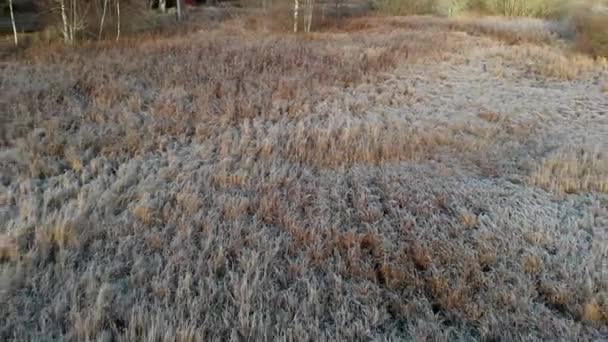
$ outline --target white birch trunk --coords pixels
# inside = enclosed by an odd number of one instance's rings
[[[62,31],[65,44],[70,43],[69,33],[68,22],[66,11],[65,0],[59,0],[60,4],[60,8],[63,26],[63,30]]]
[[[103,4],[103,8],[102,15],[100,22],[100,26],[99,30],[98,39],[101,39],[104,26],[106,13],[108,2],[108,0],[104,0]]]
[[[314,11],[314,0],[307,0],[308,2],[308,6],[306,22],[306,32],[310,32],[311,30],[313,17]]]
[[[70,41],[74,42],[74,37],[77,25],[76,20],[77,20],[76,9],[76,0],[70,0],[72,1],[71,20],[71,24],[69,32],[70,32]]]
[[[308,27],[308,32],[310,32],[311,31],[314,14],[314,10],[315,0],[310,0],[311,2],[311,7],[309,16]]]
[[[181,21],[182,17],[182,11],[181,0],[176,0],[176,12],[177,20],[180,21]]]
[[[304,32],[307,32],[308,22],[308,15],[310,0],[304,0],[303,13],[303,28]]]
[[[117,30],[116,41],[118,41],[120,37],[121,29],[121,25],[120,6],[120,0],[116,0],[117,21]]]
[[[166,11],[166,0],[159,0],[159,10],[163,13],[167,12]]]
[[[294,0],[294,33],[297,33],[298,31],[298,16],[299,4],[299,0]]]
[[[12,25],[14,37],[14,43],[17,47],[18,43],[18,38],[15,20],[14,16],[13,5],[13,1],[11,0],[9,0],[9,7]]]

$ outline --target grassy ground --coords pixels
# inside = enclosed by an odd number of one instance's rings
[[[568,51],[549,27],[516,20],[463,21],[417,17],[349,20],[331,32],[297,37],[247,31],[242,21],[228,21],[217,28],[171,38],[127,39],[118,43],[33,50],[20,60],[1,64],[0,109],[4,114],[0,134],[0,339],[126,340],[413,340],[547,340],[604,339],[608,333],[608,90],[608,65]]]

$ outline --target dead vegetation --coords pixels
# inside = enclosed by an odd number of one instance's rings
[[[571,193],[593,191],[608,193],[608,159],[601,151],[589,151],[585,149],[575,149],[571,148],[565,152],[557,153],[543,160],[533,174],[531,179],[534,184],[544,187],[549,190],[564,193]]]
[[[24,60],[7,62],[1,71],[0,102],[6,114],[1,125],[0,181],[0,339],[133,340],[360,340],[365,339],[460,340],[603,339],[607,328],[607,189],[605,92],[596,80],[607,77],[605,64],[589,59],[571,65],[571,56],[549,41],[506,42],[503,38],[472,28],[465,30],[428,18],[357,19],[331,31],[298,37],[254,32],[234,23],[169,39],[163,37],[33,51]],[[558,60],[559,69],[541,66],[547,60]]]

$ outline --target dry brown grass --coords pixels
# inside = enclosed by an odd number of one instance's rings
[[[0,262],[7,262],[12,261],[16,259],[18,255],[17,247],[15,241],[7,236],[3,235],[0,238]]]
[[[608,299],[606,294],[603,294],[592,300],[584,306],[582,315],[583,319],[593,323],[600,324],[608,322]]]
[[[517,113],[510,98],[489,99],[473,92],[478,81],[484,90],[543,81],[567,95],[581,82],[586,92],[599,91],[586,83],[586,73],[603,72],[595,63],[576,75],[576,81],[554,81],[553,72],[522,73],[527,63],[515,57],[526,49],[559,54],[559,47],[540,47],[528,42],[509,47],[491,34],[476,38],[436,19],[360,19],[342,22],[330,32],[298,37],[249,31],[242,22],[176,37],[152,37],[80,47],[38,49],[5,64],[0,85],[0,103],[4,110],[0,148],[0,339],[200,341],[205,340],[359,340],[373,339],[438,340],[600,339],[606,327],[605,224],[608,220],[603,153],[546,152],[563,141],[552,138],[566,128],[602,146],[602,117],[584,121],[602,106],[577,93],[585,110],[571,109],[579,114]],[[499,58],[508,77],[495,76],[476,63],[494,63]],[[458,86],[472,93],[459,94]]]
[[[543,160],[531,177],[531,183],[559,193],[572,193],[588,191],[594,191],[608,193],[608,160],[603,152],[591,149],[568,149],[568,150],[557,153]]]

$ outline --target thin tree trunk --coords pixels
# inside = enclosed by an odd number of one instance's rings
[[[167,12],[166,11],[166,0],[159,0],[159,10],[163,13]]]
[[[321,21],[324,22],[325,22],[325,6],[322,5],[321,8]]]
[[[315,8],[315,0],[311,0],[311,10],[309,20],[309,24],[308,31],[310,32],[312,28],[313,18],[314,20]]]
[[[13,1],[11,0],[9,0],[9,7],[12,25],[14,37],[14,42],[17,47],[18,44],[18,38],[15,20],[13,8]]]
[[[304,26],[305,32],[310,32],[311,30],[313,16],[314,8],[314,0],[306,0],[306,6],[304,22],[305,28]]]
[[[106,13],[108,2],[108,0],[104,0],[103,5],[102,18],[101,16],[100,26],[99,30],[98,39],[101,39],[104,26]]]
[[[60,8],[63,26],[63,34],[65,44],[70,43],[69,33],[68,22],[66,11],[65,0],[59,0],[60,4]]]
[[[267,31],[268,12],[268,9],[267,0],[262,0],[263,17],[263,30],[266,31]]]
[[[180,21],[181,21],[182,17],[182,11],[181,0],[176,0],[176,10],[177,20]]]
[[[116,0],[117,21],[117,30],[116,41],[118,41],[120,37],[121,29],[121,25],[120,6],[120,0]]]
[[[303,13],[303,28],[304,32],[307,32],[307,28],[308,24],[307,25],[309,6],[310,0],[304,0]]]
[[[297,33],[298,31],[298,16],[299,4],[299,0],[294,0],[294,33]]]
[[[76,25],[76,21],[77,19],[76,10],[76,0],[71,0],[72,2],[71,21],[72,22],[70,30],[70,39],[73,43],[74,39],[75,33],[77,23]]]
[[[335,10],[336,14],[340,19],[341,17],[341,11],[340,7],[341,3],[342,0],[335,0]]]

